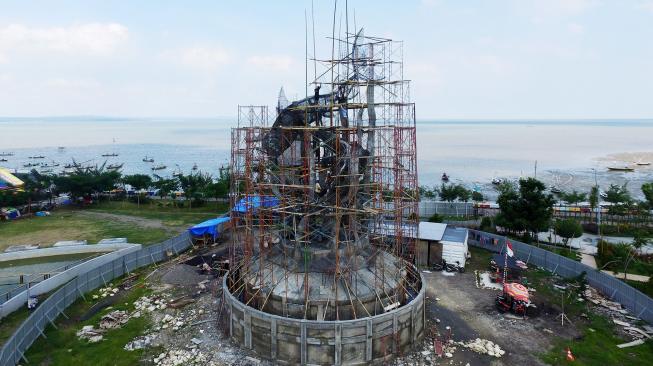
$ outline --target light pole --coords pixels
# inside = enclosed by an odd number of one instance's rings
[[[597,195],[597,208],[596,206],[597,214],[597,226],[599,238],[600,242],[602,242],[601,227],[600,228],[601,222],[601,211],[600,200],[601,196],[597,178],[597,170],[594,168],[591,169],[594,171],[595,184]]]

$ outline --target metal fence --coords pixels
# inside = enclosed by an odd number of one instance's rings
[[[165,260],[189,248],[191,244],[189,234],[185,232],[178,236],[155,245],[144,247],[138,251],[130,253],[98,267],[93,268],[69,282],[53,293],[35,309],[25,321],[17,328],[12,336],[5,342],[0,351],[0,365],[16,365],[22,360],[28,362],[24,355],[27,350],[40,335],[45,336],[44,331],[49,322],[54,325],[55,319],[69,306],[85,293],[107,284],[112,280],[129,273],[141,267]]]
[[[435,201],[419,201],[419,216],[422,218],[427,218],[435,214],[450,216],[459,216],[468,217],[476,215],[476,210],[473,202],[457,202]]]
[[[622,281],[610,275],[576,261],[540,248],[510,239],[516,257],[527,263],[541,267],[553,273],[566,278],[575,277],[585,272],[588,284],[598,290],[605,296],[621,304],[633,314],[649,323],[653,323],[653,299]],[[476,230],[470,230],[469,244],[499,253],[505,249],[506,237]]]

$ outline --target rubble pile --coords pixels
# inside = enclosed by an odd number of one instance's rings
[[[647,325],[643,325],[643,329],[636,327],[634,323],[639,322],[639,318],[629,315],[628,310],[624,308],[620,303],[608,300],[595,289],[587,285],[587,289],[582,293],[586,300],[597,306],[597,312],[602,313],[612,319],[613,323],[621,327],[622,331],[632,339],[634,340],[649,339],[653,338],[653,328]]]
[[[99,328],[104,330],[109,329],[113,329],[120,328],[123,324],[127,323],[130,317],[127,311],[116,310],[112,312],[103,316],[100,321]]]
[[[103,339],[102,330],[98,329],[94,329],[94,325],[86,325],[80,330],[76,333],[77,337],[81,340],[86,340],[90,343],[97,343]]]
[[[135,338],[124,346],[124,350],[130,351],[142,349],[150,346],[151,345],[153,340],[156,339],[156,334],[147,334],[149,335],[140,336]]]
[[[153,361],[156,365],[163,366],[192,365],[217,365],[216,363],[208,360],[205,354],[204,354],[196,348],[193,348],[189,350],[177,349],[179,350],[171,350],[167,352],[163,352],[153,359]]]
[[[155,295],[150,297],[144,296],[136,300],[133,304],[137,312],[139,312],[140,317],[140,312],[144,312],[151,313],[157,310],[163,310],[167,308],[167,303],[165,299],[164,299],[162,295]]]
[[[92,298],[97,300],[97,299],[109,297],[113,297],[120,290],[116,287],[112,287],[110,284],[109,286],[102,288],[100,288],[97,294],[92,295]]]
[[[499,345],[489,340],[478,338],[472,341],[464,342],[457,342],[457,344],[461,346],[469,349],[477,353],[481,354],[485,354],[499,358],[503,356],[505,352]]]

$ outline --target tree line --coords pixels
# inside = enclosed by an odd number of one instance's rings
[[[157,190],[157,195],[162,198],[169,197],[174,198],[177,191],[183,191],[184,196],[191,204],[200,202],[207,198],[220,198],[227,197],[229,191],[230,177],[227,169],[221,168],[219,174],[215,177],[207,173],[199,172],[168,178],[143,174],[122,175],[119,171],[105,169],[104,165],[93,168],[77,168],[71,173],[67,175],[47,175],[41,174],[34,170],[27,174],[18,175],[25,183],[22,191],[16,192],[0,192],[0,206],[21,206],[33,202],[48,200],[62,193],[70,194],[71,198],[76,202],[86,198],[96,197],[105,192],[118,192],[125,194],[124,190],[118,190],[128,185],[138,192],[151,189]],[[140,198],[141,193],[135,195]]]

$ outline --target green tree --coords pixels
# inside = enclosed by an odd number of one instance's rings
[[[207,184],[205,188],[205,195],[212,198],[223,198],[228,196],[230,185],[230,177],[229,170],[223,167],[219,169],[220,173],[218,179]]]
[[[650,240],[646,238],[642,232],[636,232],[634,236],[633,240],[629,246],[630,251],[629,252],[624,263],[624,280],[627,280],[627,273],[628,267],[640,252],[641,248],[649,244]]]
[[[87,196],[114,189],[116,185],[120,180],[121,174],[117,171],[104,170],[105,164],[94,168],[86,168],[78,166],[75,171],[67,176],[58,176],[53,179],[60,192],[68,192],[75,198]]]
[[[443,183],[440,188],[439,191],[439,196],[441,200],[449,202],[453,202],[458,196],[458,191],[454,185],[446,185]]]
[[[569,204],[574,205],[587,199],[587,195],[586,193],[582,193],[575,190],[571,191],[573,192],[566,193],[568,192],[563,192],[561,195],[561,199]]]
[[[605,202],[606,201],[612,204],[609,209],[609,213],[617,215],[623,215],[628,207],[630,206],[633,200],[627,188],[626,184],[621,186],[613,184],[611,184],[609,188],[606,192]]]
[[[473,191],[471,194],[471,199],[475,202],[481,202],[485,199],[482,193],[477,191]]]
[[[590,191],[589,198],[589,203],[592,211],[593,213],[598,206],[599,202],[599,190],[598,186],[593,186]]]
[[[178,189],[179,184],[178,180],[174,179],[168,179],[160,178],[152,182],[152,186],[158,190],[158,195],[162,198],[169,195],[172,192]]]
[[[209,174],[205,174],[201,172],[193,173],[187,175],[181,175],[177,177],[179,185],[184,192],[185,197],[189,200],[189,208],[191,208],[193,201],[197,202],[201,200],[205,191],[207,186],[212,182],[212,178]]]
[[[420,186],[419,188],[420,196],[428,199],[432,199],[436,197],[436,192],[433,190],[429,189],[429,187],[427,186]]]
[[[577,238],[582,236],[583,232],[582,227],[580,223],[573,219],[564,219],[560,220],[555,220],[554,226],[555,234],[563,238],[563,242],[565,246],[569,246],[570,251],[571,249],[571,245],[569,245],[569,240],[572,238]]]
[[[127,175],[122,178],[123,184],[127,184],[133,187],[135,191],[139,191],[143,189],[147,189],[152,183],[152,179],[149,175],[143,174],[135,174],[131,175]],[[137,200],[137,206],[140,206],[141,192],[136,192]]]
[[[548,230],[553,212],[553,205],[555,201],[552,195],[545,192],[546,186],[535,178],[519,179],[519,187],[518,191],[513,185],[502,185],[500,188],[500,194],[497,200],[501,210],[495,221],[497,225],[505,228],[510,232],[517,232],[526,231],[536,238],[538,232]]]
[[[649,208],[653,210],[653,182],[651,183],[646,183],[642,185],[641,189],[647,202]]]
[[[454,187],[454,188],[456,192],[456,196],[460,201],[464,202],[468,202],[472,195],[472,192],[463,186],[459,184]]]

